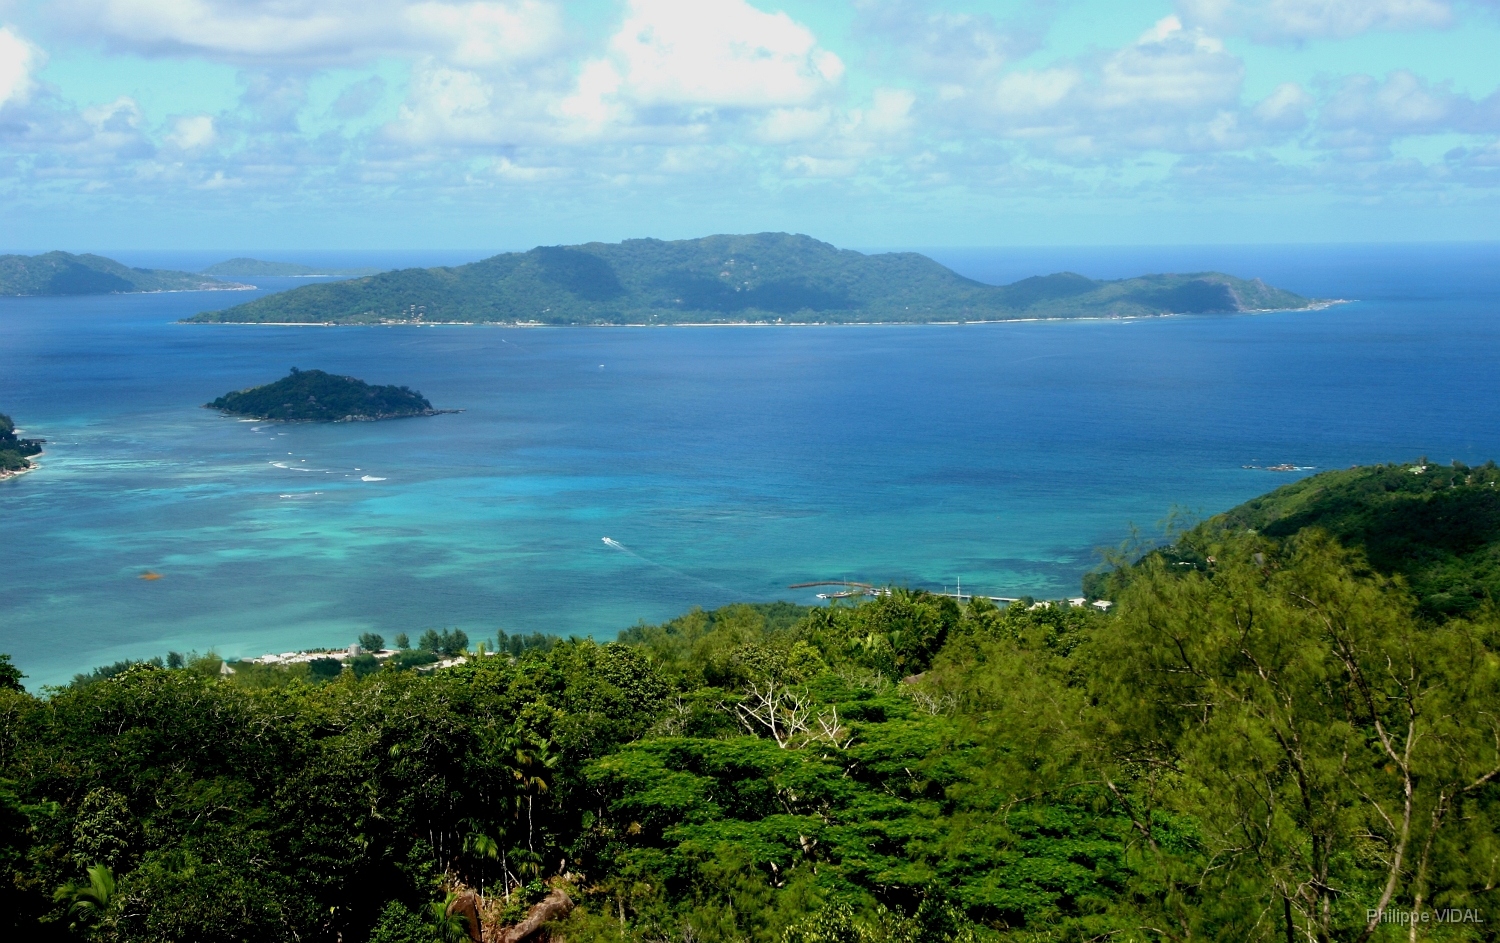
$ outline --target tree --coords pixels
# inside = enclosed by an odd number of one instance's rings
[[[1173,939],[1204,935],[1241,939],[1367,940],[1376,932],[1386,908],[1416,909],[1436,900],[1459,900],[1484,891],[1484,857],[1494,853],[1494,839],[1467,839],[1496,829],[1494,788],[1500,773],[1500,727],[1492,708],[1500,699],[1500,667],[1473,625],[1457,621],[1431,627],[1416,618],[1413,599],[1321,533],[1307,532],[1283,545],[1252,536],[1226,537],[1209,549],[1215,564],[1201,571],[1149,560],[1121,599],[1120,612],[1091,654],[1098,697],[1103,780],[1140,835],[1145,862],[1162,889],[1157,903],[1161,934]],[[1445,838],[1457,821],[1465,841]]]
[[[384,650],[384,639],[382,635],[371,632],[361,633],[358,639],[358,643],[363,650],[369,652],[375,652]]]
[[[405,633],[398,633],[394,639],[394,643],[397,649],[404,650],[410,648],[409,636]]]
[[[449,892],[443,901],[435,901],[428,904],[425,913],[428,919],[435,943],[468,943],[469,938],[468,918],[455,910],[453,906],[460,896],[457,892]]]
[[[348,663],[351,671],[356,677],[363,678],[370,676],[380,670],[380,661],[373,655],[366,652],[350,659]]]
[[[0,654],[0,690],[25,691],[21,681],[25,677],[11,662],[11,656],[7,654]]]
[[[339,677],[343,670],[343,665],[339,660],[331,658],[314,658],[308,664],[310,674],[315,680],[328,681]]]
[[[130,854],[139,830],[125,797],[106,788],[92,789],[82,800],[73,824],[73,858],[83,864],[101,864],[111,869],[118,868]]]
[[[467,650],[468,640],[466,633],[459,629],[444,630],[440,633],[433,629],[426,629],[418,641],[418,648],[452,657],[463,653]]]
[[[67,902],[69,906],[66,915],[76,922],[98,919],[109,907],[115,897],[116,883],[113,872],[106,866],[97,864],[87,868],[88,884],[65,883],[55,891],[54,900],[58,902]]]
[[[528,735],[517,729],[502,744],[507,753],[504,760],[514,780],[520,785],[527,809],[527,847],[534,855],[534,800],[551,789],[557,766],[562,758],[554,750],[550,740]]]

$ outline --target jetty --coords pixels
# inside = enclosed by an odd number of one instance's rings
[[[850,581],[816,581],[790,585],[786,588],[793,589],[810,588],[824,586],[840,586],[846,588],[838,591],[816,593],[818,599],[838,599],[865,596],[877,597],[890,594],[890,588],[877,588],[872,584]],[[1020,597],[1007,597],[964,594],[960,592],[944,592],[932,594],[955,599],[960,602],[977,598],[987,599],[996,602],[1011,603],[1019,601]]]
[[[838,591],[816,593],[816,597],[823,600],[840,599],[865,596],[874,597],[891,595],[892,590],[888,587],[879,587],[863,582],[841,580],[837,581],[815,581],[789,585],[787,589],[799,589],[821,587],[844,587]],[[996,603],[1008,605],[1022,601],[1023,597],[1008,597],[978,594],[966,594],[961,591],[961,581],[955,592],[933,592],[932,595],[953,599],[960,604],[977,599],[984,599]],[[1056,601],[1058,605],[1065,603],[1071,607],[1080,608],[1090,606],[1106,612],[1114,603],[1106,600],[1091,601],[1084,597],[1073,597]],[[1039,609],[1054,605],[1054,601],[1033,601],[1029,609]]]

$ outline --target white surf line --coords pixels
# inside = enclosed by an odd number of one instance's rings
[[[602,541],[606,546],[623,552],[651,566],[658,567],[684,579],[707,585],[727,594],[732,598],[740,598],[745,595],[722,585],[685,572],[678,569],[643,556],[610,537],[602,537]]]

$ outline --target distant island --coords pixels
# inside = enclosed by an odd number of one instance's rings
[[[16,433],[14,424],[11,417],[0,413],[0,480],[12,477],[30,470],[36,466],[28,459],[41,453],[44,440],[19,438]]]
[[[1070,273],[1033,277],[1000,288],[966,278],[918,253],[862,254],[799,235],[765,233],[756,235],[721,235],[671,242],[652,239],[537,248],[455,267],[398,270],[342,282],[309,285],[187,320],[199,323],[302,323],[335,324],[446,323],[577,324],[782,323],[903,323],[1069,318],[1110,318],[1308,308],[1324,304],[1262,283],[1217,273],[1151,275],[1105,282]]]
[[[241,257],[214,264],[200,270],[203,275],[221,277],[248,277],[265,276],[298,277],[326,276],[333,277],[354,277],[378,274],[382,269],[372,267],[344,268],[313,267],[296,263],[268,261]]]
[[[256,419],[282,421],[368,421],[440,414],[458,410],[436,410],[420,393],[403,386],[371,385],[352,377],[332,375],[320,370],[303,370],[293,367],[287,377],[269,384],[226,394],[209,403],[205,407]]]
[[[114,260],[91,254],[76,255],[59,250],[35,256],[0,255],[0,296],[60,296],[170,291],[243,290],[254,287],[186,272],[128,267]]]

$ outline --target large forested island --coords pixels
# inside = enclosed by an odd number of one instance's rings
[[[66,252],[56,251],[34,256],[0,255],[0,295],[20,296],[79,295],[147,292],[245,289],[251,287],[202,275],[176,271],[128,267],[114,260],[91,254],[74,255]]]
[[[558,324],[825,323],[972,321],[1036,318],[1117,317],[1303,308],[1319,303],[1254,281],[1217,273],[1148,276],[1101,282],[1069,273],[1030,278],[1000,288],[971,280],[918,253],[861,254],[799,235],[767,233],[755,235],[722,235],[672,242],[650,239],[537,248],[455,267],[399,270],[344,282],[310,285],[190,319],[195,322],[355,324],[465,322]]]
[[[429,401],[418,392],[403,386],[369,384],[352,377],[333,375],[320,370],[303,370],[293,367],[287,376],[275,382],[223,395],[204,406],[231,414],[258,419],[281,421],[368,421],[433,415],[454,410],[435,410]]]
[[[11,417],[0,413],[0,480],[31,469],[33,465],[30,458],[41,453],[44,440],[23,438],[18,437]]]
[[[1443,583],[1431,565],[1496,556],[1493,525],[1467,528],[1452,514],[1490,516],[1500,470],[1421,462],[1316,475],[1198,526],[1091,579],[1112,593],[1113,607],[961,599],[898,589],[855,606],[735,605],[623,631],[616,643],[499,633],[474,645],[460,630],[360,640],[371,653],[278,666],[180,655],[99,669],[38,697],[22,690],[20,669],[0,656],[0,923],[12,938],[154,943],[427,943],[467,939],[466,922],[488,941],[540,943],[539,926],[568,943],[949,943],[1071,941],[1390,941],[1419,940],[1494,941],[1500,908],[1500,621],[1490,576]]]

